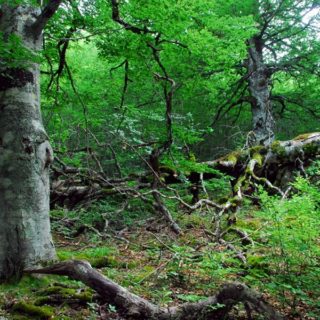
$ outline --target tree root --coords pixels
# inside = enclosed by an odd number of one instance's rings
[[[263,299],[261,295],[241,283],[228,283],[222,286],[216,295],[209,297],[205,300],[195,303],[186,303],[173,307],[162,307],[154,304],[130,292],[116,283],[105,277],[100,273],[91,267],[87,261],[71,260],[40,269],[25,270],[29,274],[33,273],[62,275],[82,282],[97,292],[106,302],[115,306],[120,315],[129,320],[209,320],[214,320],[223,319],[237,303],[245,303],[247,307],[256,311],[267,319],[272,320],[279,320],[284,318],[276,311]]]

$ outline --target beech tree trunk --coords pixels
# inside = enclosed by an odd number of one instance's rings
[[[269,71],[263,60],[263,41],[259,36],[254,36],[248,42],[248,72],[249,76],[248,80],[249,84],[249,88],[252,98],[251,104],[252,112],[253,129],[249,141],[249,146],[258,145],[270,145],[274,139],[274,121],[272,113],[272,109],[269,86]]]
[[[50,232],[49,209],[49,167],[53,157],[52,150],[43,126],[40,109],[40,81],[39,64],[32,61],[23,61],[23,64],[11,59],[12,60],[4,60],[0,70],[0,282],[19,275],[24,268],[37,265],[42,261],[47,261],[55,258],[55,251]],[[14,6],[10,5],[1,5],[0,30],[4,38],[0,40],[7,44],[13,36],[21,39],[21,46],[30,51],[30,58],[42,48],[42,40],[41,31],[46,19],[42,19],[36,28],[32,29],[37,19],[42,14],[39,9],[28,6]]]

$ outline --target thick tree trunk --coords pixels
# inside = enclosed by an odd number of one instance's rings
[[[4,66],[0,71],[0,281],[18,276],[24,268],[37,265],[42,261],[55,259],[55,251],[50,233],[49,210],[49,166],[53,158],[52,150],[42,123],[40,108],[40,92],[39,65],[31,61],[23,61],[24,66],[13,59],[4,62]],[[40,14],[39,10],[28,6],[18,6],[2,5],[0,19],[0,30],[4,37],[0,40],[8,43],[13,35],[21,39],[21,45],[30,51],[30,57],[42,48],[42,38],[40,33],[32,32],[30,26]]]
[[[252,136],[250,136],[249,142],[250,146],[255,145],[270,145],[274,139],[274,120],[272,114],[272,107],[270,98],[269,81],[269,74],[268,69],[263,60],[263,40],[258,37],[253,37],[248,42],[248,72],[249,76],[248,80],[249,84],[249,90],[252,97],[252,101],[251,105],[252,109],[252,117],[253,125]]]

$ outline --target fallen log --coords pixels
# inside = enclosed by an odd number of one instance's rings
[[[270,190],[281,193],[280,190],[282,191],[287,188],[288,184],[294,180],[295,173],[299,171],[305,174],[305,169],[312,161],[317,159],[320,155],[320,132],[306,134],[300,135],[291,140],[285,141],[275,141],[269,146],[258,145],[247,149],[239,150],[230,153],[216,160],[205,162],[208,166],[216,169],[234,178],[233,186],[235,194],[246,182],[248,187],[250,183],[250,179],[259,184],[264,184]]]
[[[237,150],[215,160],[202,163],[208,166],[208,172],[196,172],[182,173],[193,185],[191,191],[194,195],[194,203],[198,202],[201,185],[201,181],[219,177],[211,169],[217,170],[232,177],[233,190],[235,194],[244,189],[249,189],[254,183],[264,185],[272,192],[280,193],[284,191],[289,183],[293,181],[295,172],[299,171],[305,174],[305,168],[320,155],[320,132],[299,135],[292,140],[284,141],[275,141],[268,147],[260,145],[245,149]],[[129,183],[135,182],[136,190],[149,186],[148,173],[140,175],[132,175],[120,180],[107,179],[103,173],[90,170],[82,170],[66,166],[59,160],[61,168],[53,167],[53,173],[51,189],[51,204],[72,208],[91,199],[95,200],[116,194],[126,194]],[[182,183],[178,178],[179,174],[174,169],[160,166],[159,176],[165,184]]]
[[[70,260],[40,269],[26,270],[25,273],[29,274],[33,273],[62,275],[78,281],[82,282],[94,290],[108,303],[115,306],[120,315],[126,319],[131,320],[207,320],[222,320],[229,313],[236,304],[243,303],[246,305],[246,310],[254,310],[269,320],[279,320],[283,318],[273,307],[264,300],[262,296],[242,283],[227,283],[213,296],[209,297],[205,300],[194,303],[184,303],[180,305],[172,307],[162,307],[152,303],[147,300],[132,293],[123,287],[102,275],[101,273],[91,267],[87,261]]]

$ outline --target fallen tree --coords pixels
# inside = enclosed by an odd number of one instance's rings
[[[269,190],[283,194],[289,183],[293,181],[295,173],[300,171],[304,175],[306,175],[305,169],[312,161],[317,159],[320,155],[320,132],[306,134],[300,135],[291,140],[285,141],[275,141],[269,146],[258,145],[253,147],[235,151],[230,153],[225,156],[213,161],[206,162],[209,166],[219,170],[234,178],[233,183],[233,189],[234,193],[247,189],[255,183],[265,185]]]
[[[233,190],[235,194],[240,191],[246,191],[255,184],[263,184],[271,191],[279,193],[284,192],[289,182],[293,181],[294,173],[298,171],[305,175],[305,168],[320,155],[320,132],[304,134],[287,141],[275,141],[268,147],[260,145],[234,151],[216,160],[204,162],[208,167],[233,177]],[[135,194],[141,189],[150,186],[152,182],[152,172],[139,175],[132,175],[119,179],[108,179],[102,170],[80,169],[66,165],[56,157],[56,164],[53,168],[51,191],[51,204],[72,208],[84,202],[98,199],[117,194]],[[164,184],[181,183],[178,177],[179,173],[169,167],[160,167],[159,177]],[[206,180],[218,176],[211,172],[190,172],[184,174],[194,185],[199,187],[201,180]],[[199,197],[199,192],[193,190],[195,196]],[[135,181],[135,187],[131,186]]]
[[[227,283],[213,296],[209,297],[205,300],[195,303],[184,303],[180,305],[172,307],[162,307],[152,303],[145,299],[136,295],[104,276],[99,272],[91,267],[87,261],[71,260],[40,269],[31,269],[24,271],[27,273],[52,274],[66,276],[72,279],[82,282],[94,290],[108,303],[115,306],[120,315],[126,319],[131,320],[207,320],[220,320],[225,318],[231,311],[233,307],[239,303],[243,303],[248,314],[249,319],[251,319],[251,312],[255,310],[259,314],[270,320],[279,320],[284,318],[269,304],[263,299],[262,295],[249,288],[245,285],[240,283]]]
[[[160,166],[156,172],[150,164],[148,172],[138,175],[133,174],[126,177],[116,179],[107,177],[91,149],[90,153],[98,165],[98,170],[70,167],[57,158],[56,163],[53,167],[53,180],[51,190],[51,206],[57,205],[71,209],[83,204],[87,205],[94,201],[114,195],[119,195],[124,198],[124,203],[133,198],[139,198],[153,207],[155,211],[165,219],[175,233],[179,234],[181,230],[174,220],[162,199],[167,198],[175,200],[189,211],[196,210],[204,205],[214,207],[217,211],[215,219],[216,224],[215,229],[216,239],[220,241],[220,221],[223,214],[229,213],[228,223],[232,224],[235,220],[235,214],[240,207],[244,196],[249,196],[257,189],[257,185],[263,185],[271,194],[279,194],[282,198],[288,195],[288,187],[298,172],[306,176],[305,168],[320,156],[320,132],[301,135],[289,141],[276,141],[268,146],[259,145],[249,148],[240,149],[215,160],[202,163],[208,168],[207,172],[182,172],[192,185],[189,189],[193,196],[191,205],[182,200],[176,190],[169,186],[173,184],[183,183],[178,177],[182,174],[171,168]],[[232,186],[229,199],[220,205],[209,199],[200,199],[203,187],[203,181],[217,177],[217,172],[230,176]]]

